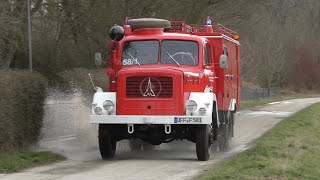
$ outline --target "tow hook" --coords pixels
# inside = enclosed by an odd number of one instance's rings
[[[166,134],[170,134],[171,132],[171,125],[169,124],[164,125],[165,127],[165,132]]]
[[[133,134],[134,132],[134,125],[132,124],[128,124],[128,132],[129,134]]]

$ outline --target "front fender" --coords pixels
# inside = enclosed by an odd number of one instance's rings
[[[94,115],[96,115],[95,111],[94,113],[94,108],[99,107],[103,110],[102,111],[101,115],[115,115],[116,113],[117,104],[116,97],[116,93],[114,92],[98,92],[96,93],[95,93],[93,98],[91,114]],[[106,100],[111,100],[114,104],[114,108],[112,112],[108,113],[103,107],[103,102]]]
[[[206,114],[202,115],[212,117],[213,114],[217,114],[217,109],[217,105],[214,106],[214,103],[216,103],[216,96],[214,93],[196,92],[191,92],[189,98],[189,100],[194,100],[197,104],[197,109],[194,111],[190,111],[186,110],[186,115],[189,116],[200,116],[199,111],[200,108],[205,108],[206,110]],[[212,118],[212,122],[213,120],[217,120],[217,124],[219,122],[218,119],[219,118]],[[215,111],[216,113],[212,113]]]

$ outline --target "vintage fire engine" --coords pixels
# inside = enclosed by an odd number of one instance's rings
[[[113,26],[109,32],[110,40],[110,59],[107,71],[110,81],[110,92],[103,92],[100,87],[94,95],[90,123],[99,124],[99,145],[102,159],[114,158],[117,142],[124,139],[129,139],[131,150],[149,150],[162,143],[168,143],[174,140],[181,140],[185,139],[195,143],[198,160],[205,161],[210,158],[210,149],[214,143],[222,151],[227,151],[230,146],[231,137],[233,137],[234,115],[239,108],[240,52],[239,36],[233,31],[219,24],[213,24],[213,18],[207,17],[202,25],[188,25],[183,21],[169,21],[161,19],[146,18],[134,19],[126,18],[123,26]],[[101,64],[101,56],[98,52],[96,56],[96,63]]]

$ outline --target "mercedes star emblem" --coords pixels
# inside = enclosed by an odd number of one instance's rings
[[[151,77],[148,77],[141,81],[140,86],[140,91],[142,95],[142,96],[147,97],[155,97],[159,95],[161,91],[161,84],[159,80],[155,78]]]

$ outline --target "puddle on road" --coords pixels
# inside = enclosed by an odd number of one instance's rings
[[[278,104],[289,104],[294,102],[285,101],[281,101],[279,102],[275,102],[267,103],[271,105]]]
[[[38,150],[46,150],[61,154],[69,159],[76,160],[81,160],[92,159],[92,156],[99,156],[97,149],[98,144],[97,139],[97,126],[89,123],[90,103],[87,103],[80,92],[72,93],[67,94],[58,90],[49,91],[44,108],[45,112],[44,113],[43,125],[41,133],[41,138],[38,144]]]
[[[282,111],[255,111],[249,110],[246,110],[238,112],[240,115],[246,115],[261,116],[268,115],[278,117],[286,117],[292,114],[292,112]]]

